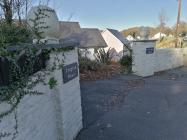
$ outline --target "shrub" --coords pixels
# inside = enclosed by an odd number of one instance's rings
[[[97,62],[105,64],[110,64],[112,59],[110,52],[110,49],[107,50],[109,51],[105,51],[102,47],[102,49],[99,49],[95,51],[95,58]]]
[[[129,72],[133,71],[132,70],[132,63],[133,59],[132,61],[132,56],[131,56],[125,55],[127,56],[123,56],[120,61],[120,63],[123,67],[124,65],[125,70],[127,70]]]
[[[79,64],[79,68],[80,72],[87,71],[85,70],[95,71],[99,70],[101,66],[101,64],[94,60],[90,60],[90,59],[86,57],[85,53],[89,53],[86,49],[85,51],[79,50],[78,53]]]
[[[79,57],[79,68],[81,72],[87,70],[93,71],[97,71],[101,66],[97,61],[94,61],[84,57]]]
[[[9,44],[14,43],[12,44],[21,43],[28,43],[32,42],[31,37],[31,32],[27,27],[26,25],[19,25],[13,24],[9,25],[3,22],[0,22],[0,41],[1,45],[3,43],[7,43]]]
[[[48,84],[50,88],[51,89],[52,89],[56,86],[57,86],[58,83],[57,80],[53,77],[49,79]]]
[[[6,22],[0,21],[0,56],[4,56],[8,55],[8,53],[6,49],[7,46],[11,44],[12,44],[16,45],[14,44],[25,43],[31,43],[32,41],[32,36],[31,32],[27,27],[26,25],[18,25],[14,24],[14,23],[10,25],[5,23]]]

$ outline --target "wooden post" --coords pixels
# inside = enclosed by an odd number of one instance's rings
[[[176,31],[175,37],[176,37],[175,47],[177,48],[178,46],[178,33],[180,21],[181,11],[181,6],[182,0],[178,0],[178,14],[177,18]]]

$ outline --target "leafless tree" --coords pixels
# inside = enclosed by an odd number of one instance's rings
[[[12,23],[13,15],[13,10],[14,0],[0,0],[0,6],[3,12],[5,19],[8,24],[11,24]]]
[[[2,12],[4,18],[7,24],[12,24],[13,20],[14,17],[15,19],[15,15],[19,20],[19,23],[21,23],[22,16],[27,16],[28,8],[31,1],[32,0],[0,0],[0,9]]]
[[[14,9],[17,14],[19,20],[19,24],[21,24],[22,20],[21,22],[21,11],[23,6],[25,5],[27,0],[15,0],[14,3]]]

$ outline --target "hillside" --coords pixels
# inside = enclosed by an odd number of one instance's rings
[[[131,27],[133,28],[125,29],[121,31],[124,36],[127,37],[129,35],[135,36],[133,35],[138,36],[140,35],[140,28],[142,27]],[[157,27],[149,27],[150,35],[150,37],[154,36],[156,33],[160,32],[160,29]],[[171,34],[173,34],[174,33],[173,29],[169,27],[165,27],[162,32],[168,35]]]
[[[125,29],[121,31],[126,38],[129,35],[135,36],[139,36],[140,28],[142,27],[131,27],[133,28]],[[179,24],[179,35],[184,37],[185,36],[187,35],[187,22],[183,21],[182,20]],[[171,35],[170,34],[174,35],[176,27],[176,24],[172,26],[171,27],[167,26],[164,27],[161,32],[167,35]],[[160,30],[159,26],[157,27],[149,27],[150,31],[150,37],[154,36],[156,33],[160,32]]]
[[[174,47],[175,45],[175,38],[169,37],[169,36],[165,38],[161,38],[163,39],[157,41],[156,46],[158,48],[167,48]],[[135,36],[136,37],[140,35],[140,28],[142,27],[135,27],[127,29],[126,29],[122,31],[121,31],[124,36],[127,37],[129,35]],[[181,37],[181,38],[186,36],[187,34],[187,23],[183,22],[180,24],[179,31],[179,37]],[[174,35],[175,31],[175,26],[171,27],[165,27],[161,32],[167,35]],[[159,32],[160,32],[160,28],[158,27],[149,27],[150,35],[150,37],[152,37]],[[182,45],[181,43],[180,45]],[[180,41],[179,42],[180,44]]]

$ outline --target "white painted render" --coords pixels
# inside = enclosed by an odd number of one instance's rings
[[[132,37],[134,36],[128,35],[126,38],[130,41],[136,40]]]
[[[166,34],[160,32],[156,34],[151,38],[154,39],[159,39],[163,37],[166,37]]]
[[[50,39],[56,39],[54,38],[59,39],[59,34],[60,36],[59,31],[60,31],[59,22],[57,15],[55,11],[49,7],[41,5],[39,6],[32,7],[30,11],[28,12],[27,19],[29,26],[33,28],[34,27],[34,23],[30,20],[36,20],[37,16],[36,18],[36,13],[39,14],[39,10],[42,10],[42,13],[46,15],[47,15],[47,16],[38,20],[37,23],[42,23],[37,26],[41,27],[49,27],[47,28],[41,28],[37,29],[41,32],[44,32],[42,33],[42,37],[46,38],[47,36],[49,40]]]
[[[114,48],[117,52],[118,53],[122,51],[123,51],[124,44],[110,32],[111,31],[106,30],[102,32],[102,35],[104,39],[107,44],[108,47],[105,48],[105,50],[108,50],[109,48],[113,49]]]
[[[163,49],[156,49],[155,56],[155,72],[157,72],[171,69],[176,68],[182,66],[183,66],[184,62],[183,61],[183,50],[180,48],[165,48]]]
[[[187,66],[187,48],[183,48],[183,55],[184,53],[183,57],[184,56],[183,60],[184,64],[184,66]]]
[[[107,44],[108,47],[105,48],[106,53],[110,48],[110,53],[112,60],[117,62],[118,61],[125,55],[129,55],[130,53],[128,49],[127,50],[127,45],[129,49],[131,46],[130,47],[130,43],[119,31],[112,29],[107,29],[102,32],[102,35],[104,39]]]
[[[155,42],[135,42],[132,44],[133,56],[133,61],[132,70],[136,75],[144,77],[154,75],[154,71],[155,67],[154,68],[155,62],[155,56],[154,52],[153,54],[146,54],[146,48],[155,47]]]
[[[89,48],[87,49],[79,49],[80,52],[82,57],[85,57],[90,59],[91,60],[96,60],[95,57],[95,55],[94,48]]]
[[[59,69],[50,74],[45,77],[47,82],[51,77],[55,77],[58,84],[55,88],[51,90],[48,85],[44,85],[40,83],[33,89],[44,93],[43,95],[31,96],[26,96],[22,99],[20,104],[18,106],[17,110],[18,117],[17,115],[18,121],[18,133],[15,140],[73,140],[82,128],[82,115],[81,100],[80,89],[79,76],[65,84],[63,82],[62,69]],[[14,125],[15,127],[14,113],[13,113],[6,117],[0,121],[0,132],[7,132],[12,134],[8,137],[3,138],[0,140],[12,140],[13,134],[15,132]],[[56,56],[60,60],[65,57],[65,65],[73,63],[78,61],[77,49],[64,54],[60,53],[54,53],[50,55],[50,60],[47,66],[53,66],[54,59]],[[8,108],[8,104],[2,103],[0,105],[0,110],[1,112],[7,108]]]
[[[187,58],[186,56],[187,52],[187,48],[172,48],[156,49],[155,50],[153,54],[146,54],[146,48],[154,47],[155,48],[155,42],[134,42],[132,46],[133,52],[133,65],[132,69],[135,74],[143,77],[150,76],[154,75],[155,72],[158,72],[167,70],[179,67],[187,64]]]

